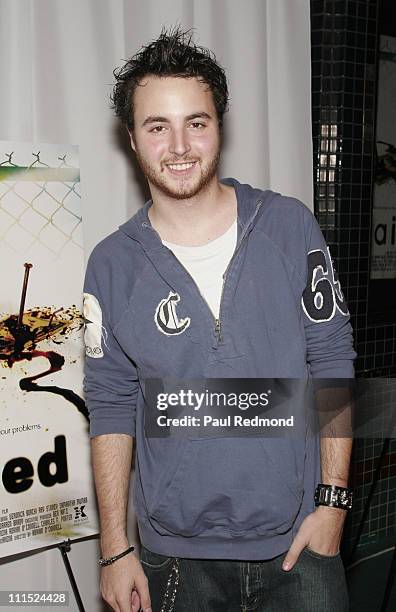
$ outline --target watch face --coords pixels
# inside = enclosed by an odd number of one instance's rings
[[[340,502],[344,505],[346,505],[348,502],[348,495],[346,491],[342,491],[340,494]]]

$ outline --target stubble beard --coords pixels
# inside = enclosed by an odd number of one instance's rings
[[[201,172],[198,179],[185,179],[181,177],[175,181],[173,185],[171,183],[172,178],[165,175],[166,171],[160,172],[150,165],[136,148],[135,152],[137,160],[141,169],[149,183],[157,189],[163,194],[174,199],[181,200],[192,198],[204,190],[216,175],[220,159],[220,145],[215,155],[203,166],[197,161],[201,168]],[[179,159],[178,162],[187,161]]]

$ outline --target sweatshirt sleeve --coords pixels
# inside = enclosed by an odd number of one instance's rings
[[[135,365],[122,349],[113,332],[116,321],[114,311],[122,307],[123,299],[112,282],[114,276],[108,266],[108,262],[104,261],[94,251],[89,260],[84,283],[84,314],[85,326],[84,337],[86,358],[85,363],[84,392],[90,419],[90,437],[113,433],[122,433],[135,436],[136,410],[136,402],[139,384]]]
[[[350,315],[330,253],[320,228],[313,214],[307,209],[308,214],[306,284],[301,301],[303,312],[307,349],[307,359],[313,378],[354,378],[354,360],[357,356],[353,346],[352,328],[350,322]]]

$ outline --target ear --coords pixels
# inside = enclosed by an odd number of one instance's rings
[[[134,139],[133,130],[129,130],[127,127],[127,129],[129,136],[131,147],[134,152],[136,152],[136,147]]]

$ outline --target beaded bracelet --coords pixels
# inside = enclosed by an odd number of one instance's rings
[[[101,557],[98,562],[100,566],[107,566],[113,563],[117,560],[123,557],[134,550],[136,548],[133,546],[131,546],[118,555],[107,558],[103,558]]]

